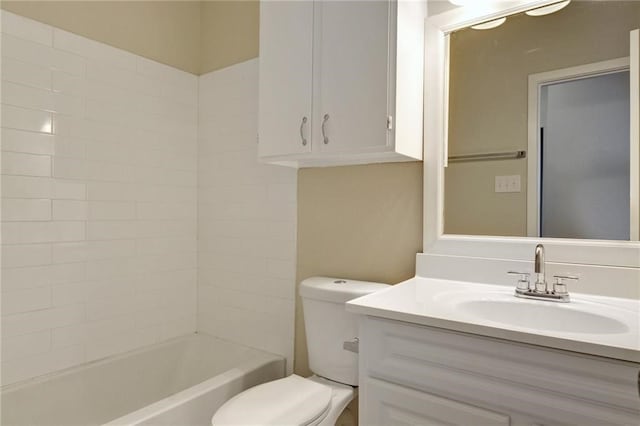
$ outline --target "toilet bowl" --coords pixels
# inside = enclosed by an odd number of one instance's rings
[[[355,391],[353,387],[341,384],[316,376],[304,378],[294,374],[285,378],[259,385],[237,395],[222,406],[214,415],[212,419],[212,425],[220,426],[227,425],[285,425],[308,426],[333,426],[343,410],[354,397]]]
[[[333,426],[345,408],[357,393],[358,377],[357,334],[356,316],[347,312],[344,305],[346,301],[389,287],[385,284],[321,277],[314,277],[303,281],[300,285],[300,295],[302,300],[310,368],[314,375],[307,378],[294,375],[253,387],[235,396],[220,407],[213,416],[211,424],[217,426],[232,425],[258,425]]]

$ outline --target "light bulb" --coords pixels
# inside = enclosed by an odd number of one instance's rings
[[[449,0],[450,3],[455,5],[458,6],[483,6],[494,3],[498,2],[500,0]]]
[[[538,8],[526,11],[525,13],[530,16],[541,16],[550,14],[559,11],[565,7],[569,4],[571,0],[567,0],[561,2]]]
[[[474,25],[470,28],[477,30],[483,30],[495,28],[501,25],[506,21],[506,17],[502,17],[491,21],[485,22],[475,25]]]

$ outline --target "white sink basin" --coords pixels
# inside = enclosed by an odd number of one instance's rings
[[[487,321],[507,326],[542,331],[594,334],[612,334],[629,332],[628,321],[629,312],[619,307],[591,300],[575,299],[568,303],[535,300],[515,297],[510,289],[482,291],[467,288],[463,291],[444,291],[434,297],[449,310],[474,321]]]
[[[403,283],[346,303],[347,309],[352,312],[440,328],[568,350],[636,362],[640,362],[640,301],[633,299],[625,299],[583,294],[574,292],[569,303],[562,303],[519,298],[514,296],[514,287],[417,277]]]
[[[552,305],[548,302],[533,303],[526,301],[520,301],[516,299],[511,301],[501,300],[472,300],[459,303],[456,308],[467,314],[487,320],[514,326],[542,330],[552,330],[562,332],[600,334],[623,333],[628,331],[628,327],[622,322],[610,317],[560,304]]]

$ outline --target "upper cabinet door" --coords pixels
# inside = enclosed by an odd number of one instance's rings
[[[390,144],[387,119],[390,102],[389,98],[390,38],[390,14],[395,2],[383,1],[316,1],[315,6],[315,71],[317,77],[314,86],[314,151],[319,152],[352,152],[385,151]]]
[[[313,34],[314,10],[313,2],[309,0],[301,1],[260,1],[260,66],[259,89],[259,138],[268,143],[259,143],[259,157],[265,157],[277,155],[306,153],[311,151]]]

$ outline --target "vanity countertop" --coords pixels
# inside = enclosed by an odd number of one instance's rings
[[[473,283],[420,277],[416,277],[402,283],[363,297],[347,302],[347,311],[360,314],[502,339],[633,362],[640,362],[640,300],[607,297],[575,293],[571,293],[571,303],[561,303],[523,299],[513,297],[514,288],[506,286]]]

